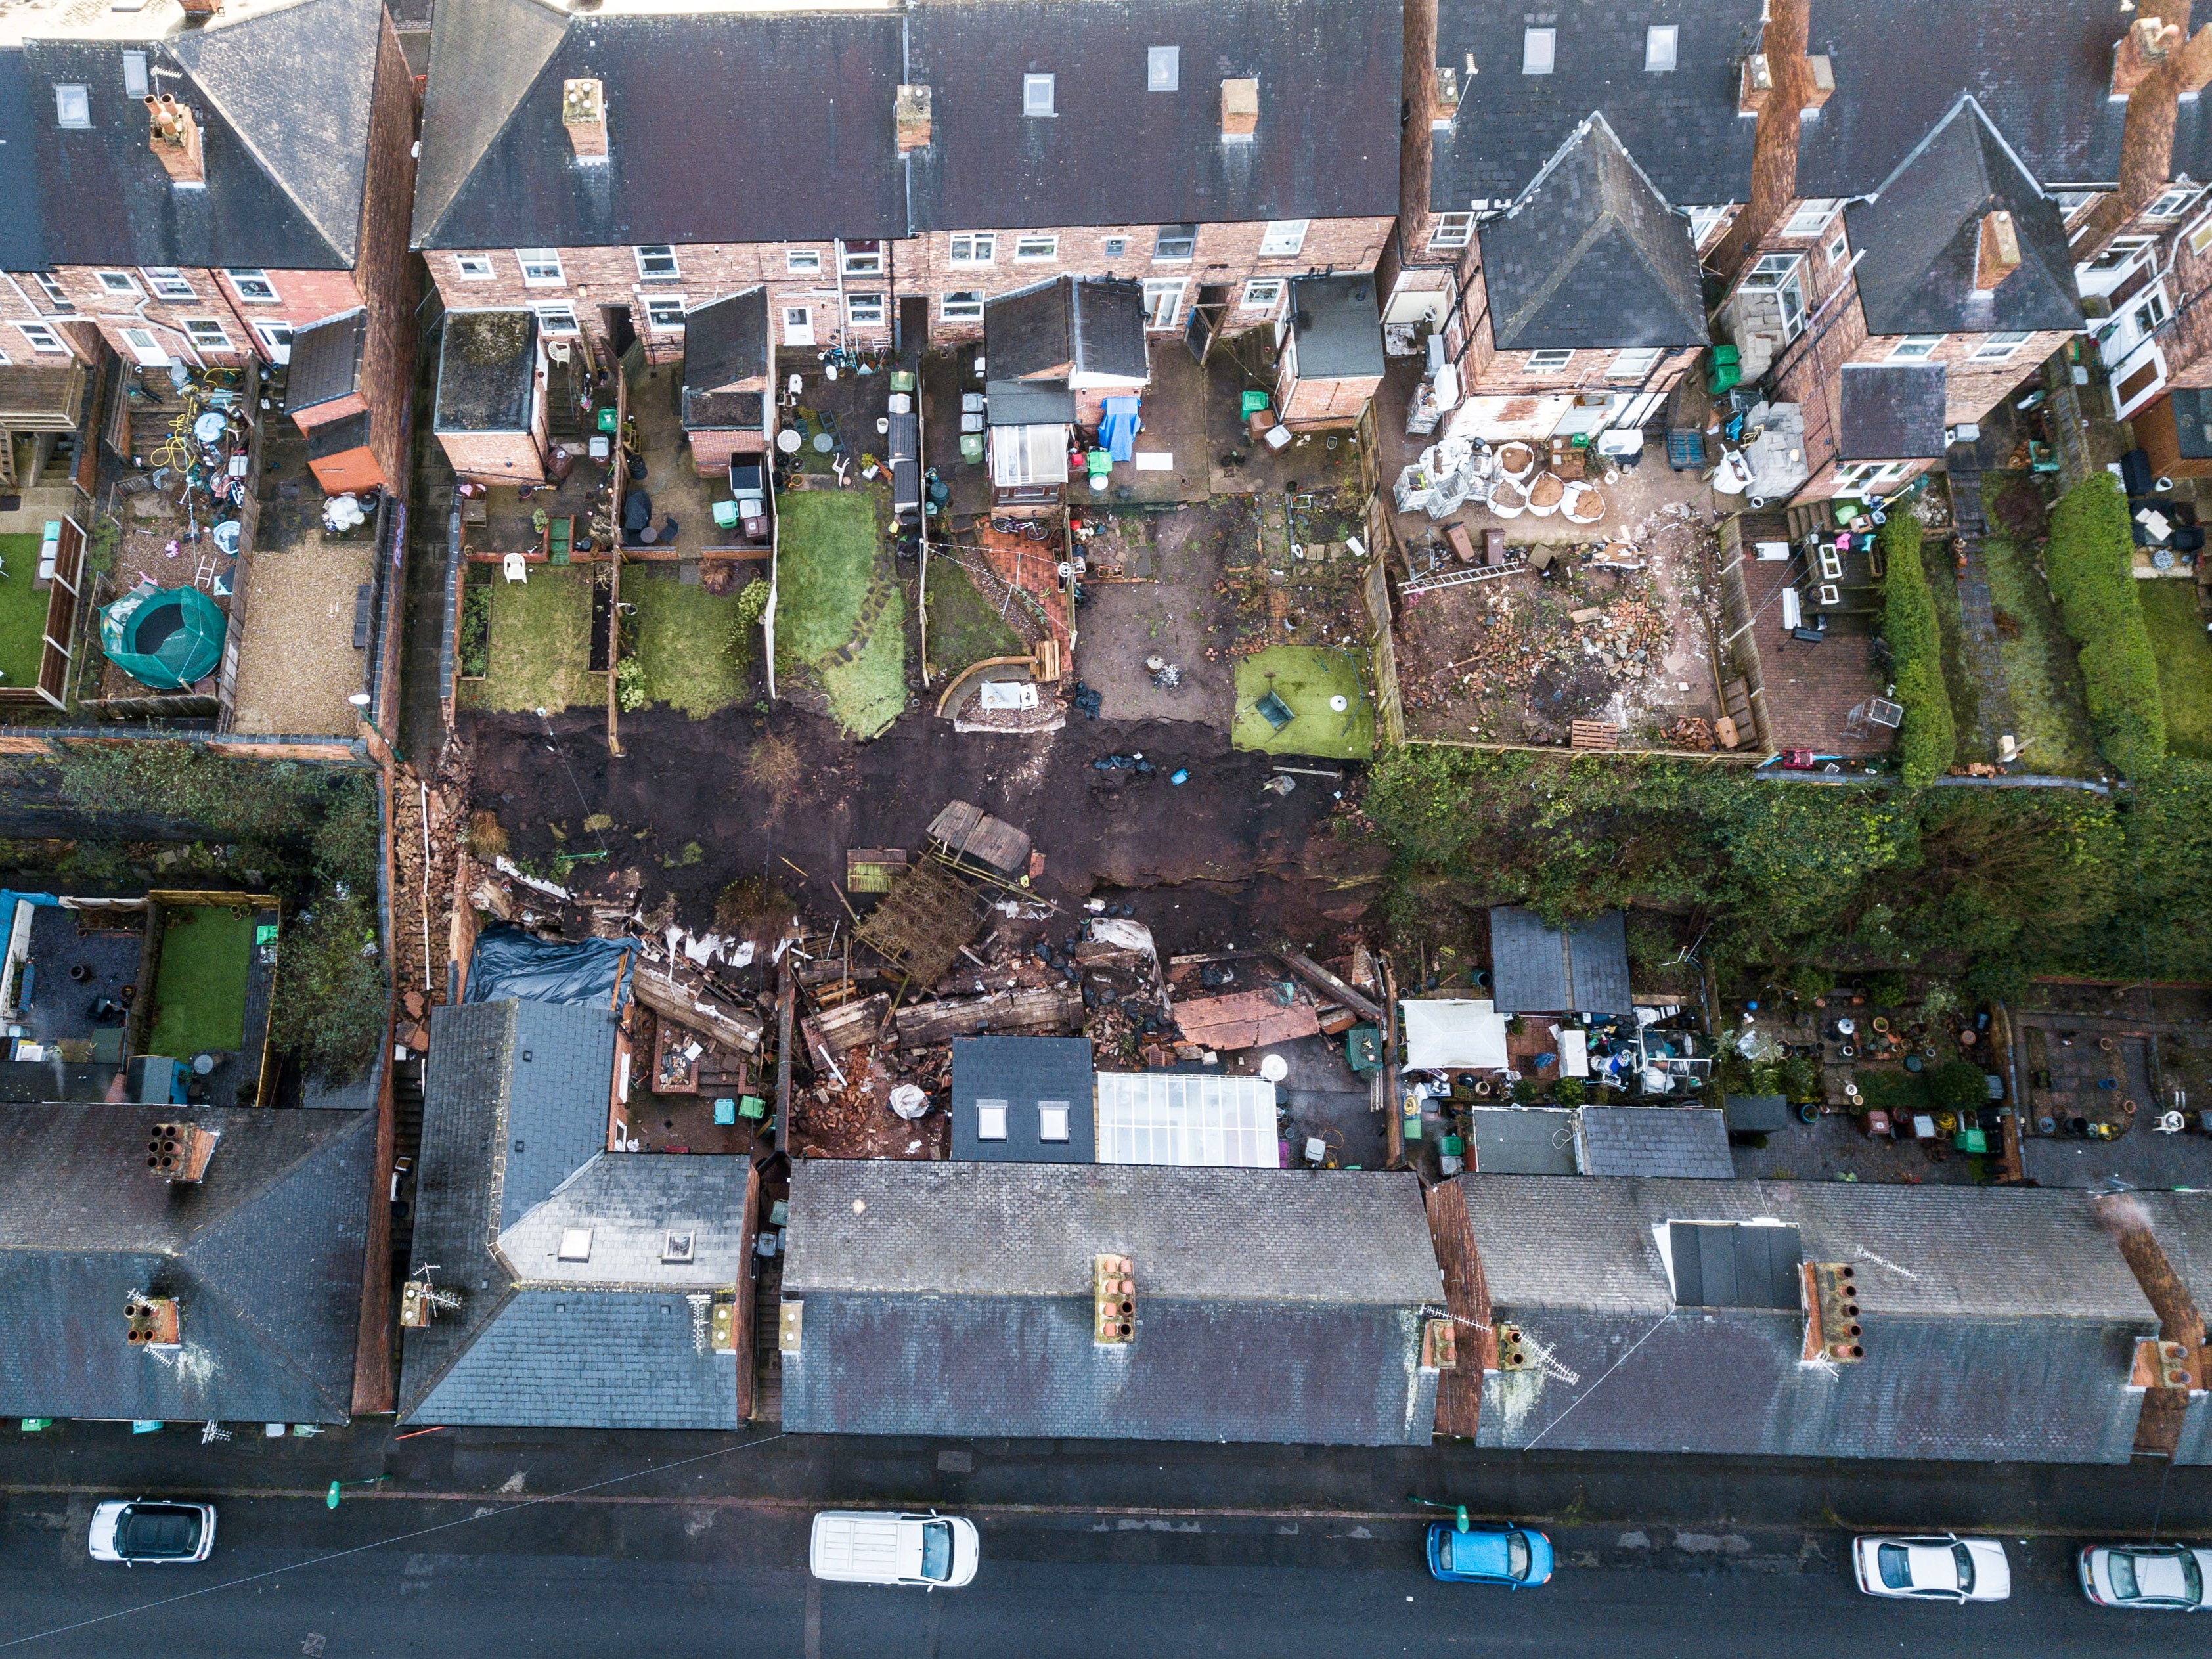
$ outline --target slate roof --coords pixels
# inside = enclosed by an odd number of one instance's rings
[[[1373,277],[1365,276],[1300,278],[1291,283],[1290,327],[1295,337],[1298,373],[1300,379],[1345,380],[1382,376],[1386,369]]]
[[[1842,365],[1839,379],[1838,458],[1846,461],[1939,459],[1945,455],[1946,368],[1940,363],[1852,363]]]
[[[357,307],[295,331],[288,371],[287,409],[293,414],[349,396],[359,391],[360,368],[367,333],[367,310]]]
[[[1,268],[20,270],[65,264],[258,267],[276,270],[350,269],[358,250],[368,157],[367,140],[384,12],[379,0],[297,0],[177,31],[174,14],[148,13],[148,39],[33,37],[0,57],[0,136],[8,137],[15,187],[0,186]],[[148,146],[148,112],[124,87],[123,46],[145,50],[163,88],[193,110],[201,127],[206,186],[179,190]],[[93,125],[64,130],[54,121],[53,84],[86,85]]]
[[[1483,1444],[1567,1450],[2124,1462],[2131,1448],[2138,1402],[2124,1388],[2134,1338],[2153,1329],[2155,1316],[2079,1193],[1754,1182],[1495,1177],[1459,1180],[1496,1319],[1516,1323],[1578,1375],[1571,1385],[1534,1369],[1486,1376],[1479,1438]],[[1830,1370],[1802,1364],[1802,1311],[1677,1307],[1654,1230],[1667,1221],[1780,1221],[1798,1230],[1805,1260],[1854,1264],[1866,1358]]]
[[[1632,1005],[1627,967],[1624,914],[1614,910],[1560,929],[1551,927],[1532,910],[1499,905],[1490,910],[1494,1002],[1498,1012],[1626,1012]]]
[[[1109,226],[1395,215],[1402,17],[1397,0],[1220,0],[1199,7],[1177,0],[1127,0],[1069,7],[1054,0],[934,0],[909,11],[908,81],[932,87],[932,145],[911,156],[914,217],[917,229],[1015,228],[1070,224]],[[1220,131],[1220,82],[1255,76],[1260,82],[1258,131],[1249,142],[1224,142]],[[1147,90],[1149,48],[1179,48],[1178,85],[1172,90]],[[1024,75],[1054,75],[1054,116],[1024,115]]]
[[[794,1170],[783,1297],[803,1304],[801,1348],[782,1358],[782,1422],[788,1431],[962,1434],[1425,1445],[1431,1436],[1435,1376],[1417,1370],[1420,1308],[1440,1305],[1441,1285],[1417,1183],[1401,1176],[1077,1166],[808,1161]],[[1137,1287],[1136,1335],[1126,1347],[1092,1342],[1091,1258],[1102,1251],[1131,1255]]]
[[[985,309],[986,356],[994,380],[1022,380],[1050,374],[1066,364],[1067,374],[1091,374],[1143,382],[1150,373],[1141,285],[1133,282],[1063,276],[988,301]]]
[[[2195,459],[2212,459],[2212,389],[2174,388],[2169,393],[2179,457]]]
[[[1578,125],[1506,215],[1483,223],[1479,236],[1492,330],[1499,349],[1678,347],[1705,344],[1708,338],[1698,259],[1685,220],[1674,215],[1600,112]]]
[[[1748,190],[1754,121],[1737,114],[1739,64],[1759,40],[1760,0],[1623,0],[1597,15],[1560,15],[1554,71],[1544,76],[1521,73],[1524,28],[1553,17],[1497,5],[1491,0],[1438,0],[1436,62],[1459,68],[1462,98],[1453,128],[1432,136],[1430,206],[1438,211],[1466,211],[1472,201],[1505,202],[1518,196],[1580,122],[1597,110],[1636,154],[1662,197],[1677,205],[1716,205],[1744,199]],[[1650,72],[1644,68],[1647,27],[1669,24],[1679,29],[1676,70]],[[1479,72],[1465,73],[1470,52]]]
[[[690,429],[737,427],[759,430],[764,409],[763,392],[722,390],[740,382],[762,380],[770,371],[768,292],[764,286],[716,301],[686,313],[683,390],[684,425]]]
[[[907,232],[906,197],[894,141],[892,108],[900,76],[902,17],[896,12],[628,14],[614,9],[567,14],[538,0],[443,0],[434,18],[414,223],[415,246],[424,248],[617,246],[899,237]],[[601,80],[608,113],[609,159],[580,163],[559,118],[562,82]]]
[[[1729,1180],[1735,1174],[1723,1112],[1710,1108],[1584,1106],[1580,1119],[1588,1175],[1601,1176],[1645,1176]]]
[[[0,1415],[122,1419],[343,1422],[349,1414],[368,1215],[375,1194],[376,1114],[50,1104],[0,1108]],[[184,1116],[222,1135],[201,1185],[173,1187],[147,1171],[144,1150],[152,1126]],[[130,1347],[122,1310],[132,1292],[179,1298],[180,1352],[165,1356]]]
[[[1851,248],[1863,254],[1854,276],[1869,333],[1878,335],[2080,330],[2083,325],[2063,220],[1972,98],[1962,99],[1883,183],[1875,200],[1846,209]],[[2010,213],[2022,263],[1990,293],[1974,292],[1981,223],[1993,210]]]
[[[1094,1162],[1096,1119],[1091,1043],[1086,1038],[987,1036],[955,1039],[952,1044],[951,1158],[957,1160],[1088,1164]],[[1039,1103],[1055,1102],[1066,1107],[1067,1139],[1047,1143],[1039,1137]],[[993,1100],[1006,1108],[1006,1139],[988,1141],[979,1139],[978,1101]]]

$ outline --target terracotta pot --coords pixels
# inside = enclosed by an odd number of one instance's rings
[[[1511,441],[1501,446],[1493,452],[1500,471],[1504,476],[1518,483],[1527,480],[1536,468],[1536,454],[1534,449],[1525,442]]]
[[[1545,471],[1528,485],[1528,510],[1533,515],[1541,517],[1551,516],[1559,511],[1566,492],[1566,483],[1554,473]]]

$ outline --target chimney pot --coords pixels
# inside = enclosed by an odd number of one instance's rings
[[[1442,131],[1449,129],[1455,121],[1461,100],[1461,84],[1457,67],[1448,64],[1440,64],[1436,67],[1435,99],[1431,119],[1432,131]]]
[[[603,82],[597,78],[564,80],[562,85],[562,120],[578,161],[588,162],[607,160],[609,139]]]
[[[1250,139],[1255,135],[1259,112],[1259,81],[1255,78],[1223,80],[1221,83],[1221,130],[1224,139],[1237,140]]]
[[[149,114],[149,148],[175,184],[198,186],[206,181],[200,133],[191,111],[170,94],[149,95],[143,100]]]
[[[895,111],[897,149],[902,154],[929,148],[932,141],[932,88],[926,85],[901,85],[896,93]]]
[[[2125,98],[2166,63],[2172,50],[2182,42],[2182,28],[2154,16],[2142,16],[2135,21],[2116,46],[2110,94],[2112,98]]]
[[[1980,223],[1974,291],[1981,293],[1993,292],[2022,262],[2015,226],[2009,212],[1999,210],[1986,214]]]
[[[1772,91],[1773,83],[1770,63],[1766,56],[1762,53],[1749,55],[1743,64],[1741,78],[1739,114],[1756,114],[1764,108]]]
[[[1818,110],[1824,106],[1835,89],[1831,59],[1824,54],[1808,56],[1806,62],[1809,73],[1802,109],[1808,112]]]

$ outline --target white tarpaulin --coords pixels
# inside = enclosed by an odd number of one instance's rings
[[[1558,1038],[1562,1077],[1583,1079],[1589,1076],[1586,1030],[1577,1028],[1554,1028]]]
[[[1407,1036],[1407,1066],[1416,1070],[1463,1068],[1503,1070],[1508,1066],[1505,1017],[1497,1012],[1492,1000],[1408,1000],[1400,1004]]]
[[[1037,689],[1034,683],[1010,681],[985,681],[981,689],[981,708],[987,709],[1021,710],[1035,708],[1038,703]]]

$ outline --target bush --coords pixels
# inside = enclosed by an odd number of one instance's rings
[[[1541,1098],[1546,1091],[1543,1080],[1535,1078],[1523,1077],[1514,1081],[1510,1086],[1511,1097],[1518,1104],[1525,1106],[1533,1104]]]
[[[360,892],[343,899],[326,898],[302,925],[288,928],[280,945],[271,1018],[271,1038],[279,1048],[296,1048],[302,1068],[316,1077],[336,1082],[356,1075],[373,1061],[384,1035],[386,1000],[381,963],[374,951],[375,915]]]
[[[1797,1055],[1783,1063],[1782,1072],[1784,1091],[1791,1102],[1796,1103],[1816,1103],[1823,1099],[1825,1091],[1820,1061],[1809,1056]]]
[[[2100,471],[2068,492],[2052,513],[2045,572],[2067,631],[2078,645],[2084,696],[2098,744],[2107,762],[2124,775],[2138,776],[2154,769],[2165,757],[2166,739],[2155,663],[2132,572],[2132,547],[2126,503],[2116,479]]]
[[[1896,971],[1884,971],[1868,975],[1863,981],[1866,993],[1872,1005],[1882,1007],[1896,1007],[1903,1004],[1909,994],[1908,981],[1903,974]]]
[[[1937,1067],[1928,1078],[1929,1093],[1938,1108],[1967,1116],[1986,1103],[1986,1085],[1984,1073],[1977,1065],[1963,1060],[1953,1060]]]
[[[1885,561],[1883,631],[1894,660],[1897,700],[1905,710],[1898,746],[1904,781],[1909,787],[1922,788],[1948,771],[1955,750],[1955,731],[1944,672],[1939,620],[1921,557],[1922,526],[1910,512],[1892,512],[1878,534]]]
[[[1587,1091],[1585,1083],[1580,1079],[1563,1078],[1553,1087],[1552,1091],[1554,1101],[1560,1106],[1571,1108],[1583,1104]]]

